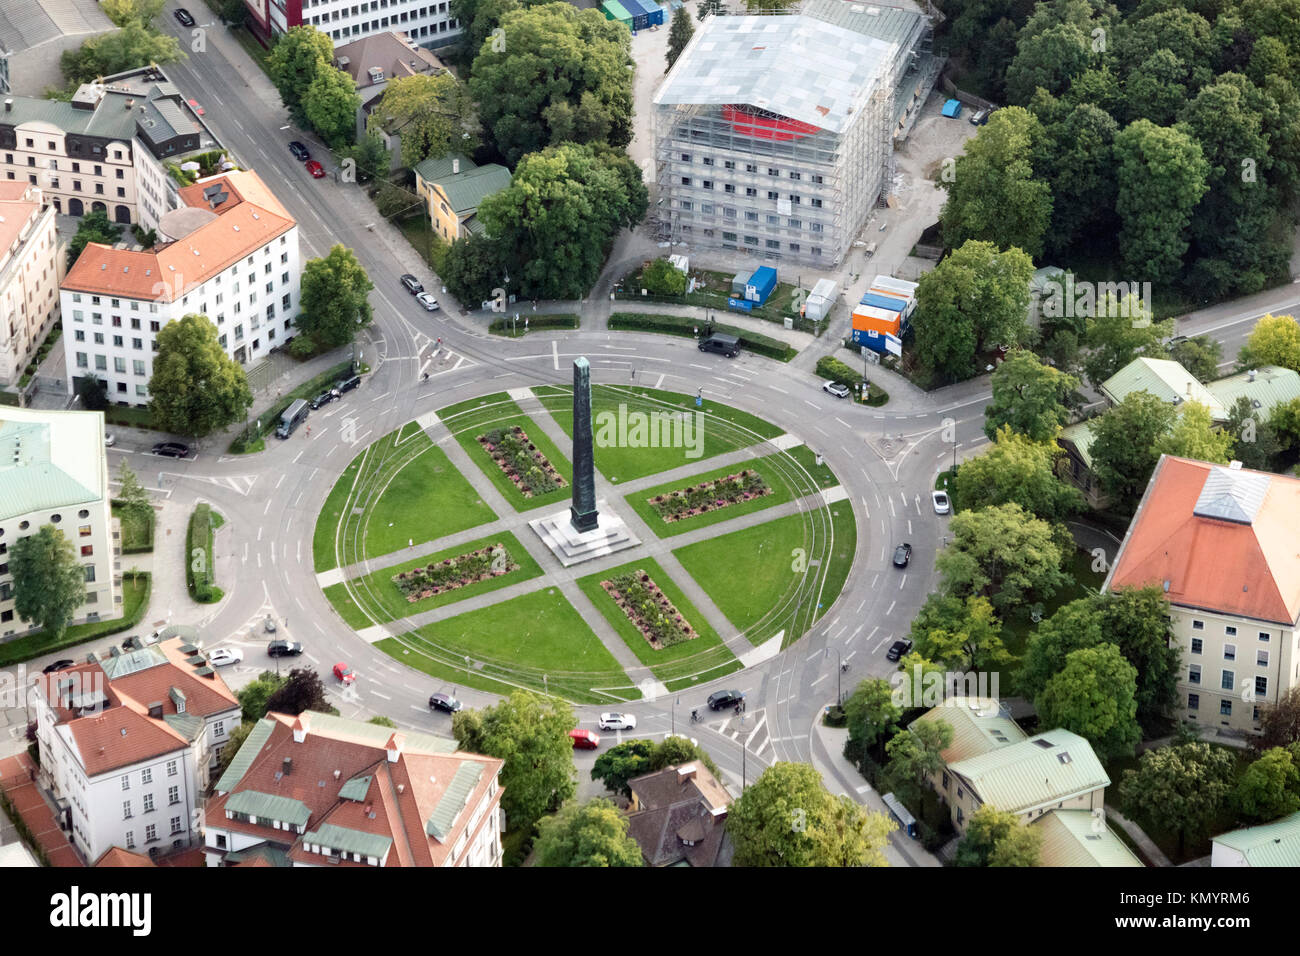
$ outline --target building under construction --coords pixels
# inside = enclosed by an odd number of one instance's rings
[[[890,6],[829,0],[809,0],[793,15],[711,16],[697,31],[654,98],[654,124],[658,222],[661,238],[685,242],[696,248],[751,252],[758,256],[825,267],[837,265],[892,181],[893,141],[906,133],[933,85],[939,62],[929,54],[930,21],[917,11]]]

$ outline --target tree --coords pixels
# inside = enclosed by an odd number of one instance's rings
[[[119,469],[119,489],[117,497],[121,504],[121,509],[128,514],[142,518],[146,517],[151,514],[152,510],[148,495],[135,473],[130,467],[126,460],[122,460]]]
[[[255,723],[244,721],[229,731],[226,742],[222,745],[218,765],[211,778],[214,781],[220,781],[226,772],[241,748],[250,732],[254,729]]]
[[[332,67],[320,70],[304,94],[301,103],[305,118],[332,148],[338,148],[355,141],[356,114],[361,104],[361,97],[356,91],[355,81],[346,72]]]
[[[684,7],[679,7],[673,14],[668,41],[668,49],[666,54],[667,62],[666,72],[671,69],[692,38],[695,30],[689,16]]]
[[[1293,687],[1278,699],[1275,704],[1262,704],[1261,709],[1261,734],[1252,741],[1257,748],[1264,749],[1281,746],[1286,747],[1300,742],[1300,687]]]
[[[1084,0],[1054,0],[1037,5],[1018,38],[1016,55],[1007,69],[1006,83],[1008,98],[1015,103],[1027,103],[1039,86],[1056,96],[1069,87],[1071,79],[1083,73],[1100,58],[1094,43],[1094,30],[1110,30],[1111,18],[1106,7],[1095,8]]]
[[[963,511],[953,516],[950,523],[951,541],[936,559],[936,568],[941,574],[946,592],[959,597],[982,594],[1000,611],[1036,599],[1048,599],[1068,584],[1070,578],[1062,571],[1063,553],[1061,541],[1051,525],[1032,516],[1017,504],[1012,503],[970,511]]]
[[[450,244],[438,273],[449,290],[456,299],[464,303],[483,302],[493,298],[493,289],[504,288],[503,281],[506,272],[504,243],[495,241],[477,233],[470,233],[467,237],[457,239]]]
[[[1069,402],[1079,383],[1075,377],[1043,363],[1033,352],[1023,349],[1012,350],[991,375],[992,402],[985,408],[985,435],[994,440],[1003,425],[1035,442],[1052,442],[1069,419]]]
[[[719,15],[723,13],[723,4],[722,0],[700,0],[699,6],[697,10],[697,20],[701,22],[708,16],[713,15]]]
[[[1117,167],[1117,210],[1121,223],[1119,243],[1124,265],[1134,273],[1149,276],[1151,282],[1168,282],[1176,276],[1189,243],[1188,232],[1193,210],[1207,190],[1206,179],[1210,169],[1199,144],[1183,129],[1157,126],[1146,119],[1139,119],[1116,134],[1114,148]]]
[[[487,40],[499,26],[500,21],[505,13],[520,8],[519,0],[451,0],[451,12],[464,29],[463,47],[469,60],[477,55]],[[499,43],[503,34],[498,34],[496,39]]]
[[[1234,443],[1232,432],[1216,430],[1208,407],[1196,401],[1189,400],[1181,405],[1172,428],[1157,438],[1152,451],[1157,455],[1164,454],[1207,461],[1227,465]]]
[[[1088,596],[1065,604],[1044,620],[1029,634],[1023,659],[1017,675],[1017,693],[1031,701],[1040,694],[1049,680],[1064,668],[1067,655],[1075,650],[1096,646],[1102,642],[1101,616],[1094,600]]]
[[[893,689],[888,681],[880,677],[861,681],[842,706],[846,716],[850,740],[868,749],[876,745],[880,738],[894,730],[903,710],[895,704],[893,698]]]
[[[940,214],[944,245],[952,250],[971,240],[987,241],[1000,249],[1017,248],[1032,258],[1042,255],[1044,236],[1051,216],[1052,200],[1049,184],[1036,178],[1031,156],[1043,149],[1044,131],[1038,119],[1021,107],[1006,107],[993,113],[974,139],[967,141],[965,154],[956,159],[950,176],[943,176],[939,185],[949,193]]]
[[[278,689],[273,692],[267,700],[267,710],[295,716],[309,710],[329,713],[335,710],[328,701],[324,687],[317,672],[313,668],[292,668],[287,677]]]
[[[389,219],[400,216],[414,208],[423,206],[424,202],[417,194],[403,187],[390,182],[384,182],[379,188],[374,198],[376,209],[382,217]]]
[[[649,760],[655,748],[654,742],[646,739],[635,739],[625,741],[600,754],[597,758],[591,772],[592,779],[602,781],[608,790],[630,798],[631,794],[627,781],[650,771]]]
[[[896,825],[882,814],[870,813],[846,796],[832,796],[826,789],[817,771],[811,765],[781,762],[771,765],[731,806],[725,823],[735,847],[733,866],[886,866],[882,849]]]
[[[373,130],[368,129],[357,138],[356,142],[342,147],[337,152],[341,165],[350,160],[354,165],[356,172],[356,181],[361,184],[386,177],[392,165],[392,158],[381,134]]]
[[[270,699],[287,683],[288,677],[278,675],[272,671],[264,671],[255,679],[235,693],[241,705],[243,722],[254,723],[263,718],[268,712]]]
[[[14,609],[19,618],[39,628],[53,641],[61,640],[75,611],[86,600],[85,572],[64,533],[51,524],[45,524],[34,534],[18,538],[12,544],[8,561],[13,578]]]
[[[646,772],[655,772],[670,766],[675,766],[695,760],[700,761],[720,781],[723,774],[708,754],[690,740],[681,735],[669,735],[657,744],[650,756]]]
[[[367,296],[374,287],[353,251],[337,243],[325,257],[308,261],[302,273],[300,298],[301,312],[297,320],[299,330],[311,336],[313,340],[329,349],[352,342],[357,332],[371,322],[372,312]]]
[[[1300,810],[1300,770],[1296,767],[1292,753],[1285,748],[1275,747],[1265,751],[1247,767],[1237,782],[1234,798],[1238,811],[1249,822],[1258,824],[1267,823]]]
[[[596,797],[584,804],[568,802],[553,816],[539,821],[537,840],[534,847],[536,865],[543,867],[636,867],[645,865],[638,843],[628,835],[628,818],[610,801]]]
[[[1205,335],[1201,335],[1178,342],[1169,348],[1169,358],[1179,363],[1199,381],[1205,383],[1219,377],[1219,366],[1222,361],[1222,347],[1219,342]]]
[[[566,3],[546,3],[532,8],[507,11],[499,22],[503,35],[484,45],[473,62],[469,86],[486,133],[507,164],[513,166],[529,153],[564,142],[603,143],[622,148],[631,141],[632,81],[629,32],[619,23],[606,20],[598,10],[578,10]]]
[[[544,698],[523,690],[517,690],[493,707],[472,711],[463,710],[454,715],[452,729],[461,750],[501,758],[504,762],[499,781],[504,789],[502,801],[511,828],[529,832],[543,814],[558,807],[573,796],[576,790],[572,746],[568,733],[576,723],[569,703],[553,698]]]
[[[1276,315],[1268,314],[1259,320],[1238,354],[1238,363],[1243,369],[1256,368],[1263,366],[1279,366],[1300,372],[1300,327],[1291,315]]]
[[[366,723],[393,729],[398,729],[398,725],[391,718],[381,715],[374,715]]]
[[[70,85],[80,85],[102,77],[153,64],[165,64],[186,58],[175,37],[159,33],[138,22],[130,22],[121,29],[91,37],[78,48],[64,51],[60,59],[60,68]]]
[[[941,771],[944,765],[942,751],[952,745],[953,727],[942,719],[914,720],[908,729],[897,734],[886,744],[887,764],[886,773],[895,792],[901,792],[909,798],[904,802],[915,802],[920,796],[922,788],[928,787],[930,778]]]
[[[156,427],[177,434],[202,437],[244,418],[253,401],[243,368],[228,356],[218,340],[216,328],[205,315],[189,314],[179,320],[167,323],[156,336],[157,345],[149,387],[150,397],[149,407]]]
[[[1048,521],[1059,521],[1084,509],[1084,500],[1078,489],[1058,479],[1053,466],[1063,452],[1053,441],[1033,441],[1003,426],[996,436],[995,443],[981,454],[961,464],[956,477],[956,496],[963,510],[1013,503],[1018,504],[1031,514]]]
[[[111,223],[105,211],[93,211],[88,213],[79,221],[76,233],[70,241],[67,256],[67,263],[69,270],[73,266],[88,243],[93,242],[111,246],[119,240],[122,232],[122,227]]]
[[[1270,419],[1263,419],[1249,397],[1243,395],[1238,398],[1229,409],[1229,417],[1223,431],[1233,440],[1229,458],[1241,461],[1244,467],[1259,470],[1271,470],[1274,459],[1282,450],[1282,442]]]
[[[1015,866],[1037,866],[1042,835],[1031,827],[1022,824],[1014,813],[999,810],[993,804],[981,804],[972,814],[957,848],[954,865],[960,867]]]
[[[1140,816],[1158,828],[1177,832],[1179,837],[1178,854],[1184,856],[1188,837],[1196,840],[1208,831],[1232,791],[1234,774],[1234,758],[1226,749],[1199,742],[1150,750],[1142,754],[1137,770],[1126,770],[1120,789],[1120,795],[1125,813],[1130,816]]]
[[[642,272],[642,284],[646,290],[653,294],[662,295],[680,295],[686,291],[686,275],[665,259],[656,259],[644,268]],[[679,8],[679,12],[685,8]]]
[[[1125,660],[1118,647],[1107,642],[1099,645],[1070,652],[1061,671],[1049,679],[1035,702],[1040,718],[1040,727],[1063,728],[1088,739],[1101,760],[1133,755],[1142,734],[1136,719],[1136,688],[1137,670]]]
[[[402,165],[413,168],[426,158],[441,158],[451,152],[470,154],[477,146],[477,128],[474,122],[474,107],[466,88],[449,73],[434,75],[419,74],[390,81],[369,121],[370,128],[382,127],[400,135]]]
[[[1117,646],[1138,674],[1136,697],[1138,722],[1145,727],[1155,727],[1157,720],[1167,713],[1177,701],[1177,681],[1181,665],[1180,651],[1169,644],[1168,604],[1161,586],[1153,585],[1143,588],[1118,588],[1092,598],[1097,611],[1100,633]]]
[[[1115,179],[1110,170],[1113,164],[1113,142],[1118,126],[1112,116],[1090,98],[1075,105],[1058,122],[1049,124],[1041,115],[1052,158],[1041,171],[1050,186],[1053,201],[1050,228],[1047,233],[1046,246],[1054,252],[1065,252],[1076,241],[1096,230],[1101,230],[1113,225],[1115,190]]]
[[[298,122],[305,119],[304,104],[308,91],[319,75],[333,70],[333,42],[330,37],[311,26],[302,25],[291,28],[279,38],[266,61],[267,72],[279,92],[284,104]]]
[[[249,17],[249,9],[244,0],[218,0],[216,9],[221,20],[233,29],[246,25]]]
[[[1085,374],[1095,389],[1139,356],[1160,357],[1164,354],[1159,343],[1171,333],[1172,320],[1154,322],[1136,294],[1121,300],[1107,294],[1095,307],[1087,310],[1085,343],[1091,351],[1084,363]]]
[[[986,671],[993,665],[1007,663],[1012,659],[1001,638],[1001,624],[987,598],[972,596],[964,600],[936,593],[930,595],[912,624],[911,633],[917,652],[927,659],[952,670]]]
[[[76,396],[86,410],[101,411],[107,408],[108,402],[105,386],[96,378],[92,375],[85,375],[74,378],[74,388]]]
[[[1156,440],[1172,427],[1176,413],[1173,407],[1144,390],[1126,396],[1120,403],[1098,418],[1093,426],[1093,439],[1090,449],[1094,472],[1102,488],[1120,508],[1133,509],[1145,488],[1159,456],[1154,450]]]
[[[146,27],[149,26],[165,5],[165,0],[102,0],[101,9],[117,27],[124,27],[131,23],[138,23]]]

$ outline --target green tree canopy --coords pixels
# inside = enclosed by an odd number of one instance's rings
[[[611,801],[597,798],[582,804],[567,802],[554,816],[543,818],[539,823],[537,840],[534,846],[536,865],[544,867],[635,867],[645,865],[639,845],[628,834],[628,819]]]
[[[1028,636],[1024,658],[1017,674],[1017,693],[1031,701],[1040,694],[1049,680],[1064,668],[1067,655],[1075,650],[1096,646],[1102,642],[1101,618],[1093,598],[1085,597],[1070,602],[1057,609],[1052,615],[1041,622]]]
[[[1090,449],[1094,472],[1103,490],[1113,498],[1117,507],[1131,511],[1145,489],[1159,456],[1155,449],[1156,441],[1172,427],[1176,414],[1172,406],[1144,390],[1126,396],[1124,400],[1101,416],[1092,427],[1094,436]]]
[[[98,78],[149,65],[170,63],[187,57],[181,50],[177,38],[159,33],[137,21],[127,23],[122,29],[93,36],[76,49],[63,51],[60,60],[60,67],[67,81],[73,86],[93,81]]]
[[[301,312],[297,320],[298,330],[311,336],[313,340],[328,347],[336,347],[351,342],[359,330],[371,322],[372,312],[367,296],[374,286],[353,251],[337,243],[325,257],[308,261],[302,273],[300,298]]]
[[[959,867],[983,867],[1000,865],[1019,866],[1036,866],[1041,845],[1040,833],[1021,823],[1014,813],[1000,810],[993,805],[985,803],[978,807],[971,815],[957,848],[954,864]]]
[[[474,108],[467,89],[449,73],[435,75],[415,75],[390,81],[368,123],[371,129],[382,127],[400,133],[402,166],[414,167],[426,158],[440,158],[452,152],[470,154],[477,147],[478,131],[474,118]]]
[[[1179,406],[1179,412],[1171,429],[1157,438],[1153,450],[1156,455],[1165,454],[1225,464],[1229,462],[1234,442],[1233,434],[1225,430],[1216,430],[1208,407],[1194,400],[1190,400]]]
[[[330,36],[306,25],[291,28],[278,39],[266,62],[266,68],[284,103],[298,122],[306,119],[304,102],[312,85],[320,75],[333,71],[333,43]]]
[[[121,508],[128,513],[140,517],[146,517],[151,513],[152,509],[148,495],[135,473],[125,459],[119,465],[119,489],[117,498],[121,503]]]
[[[484,302],[493,299],[493,289],[504,288],[503,281],[507,273],[505,242],[493,240],[476,233],[471,233],[466,237],[457,239],[448,247],[438,274],[456,299],[467,304]]]
[[[940,719],[914,720],[908,729],[897,734],[886,744],[887,763],[886,774],[895,792],[906,795],[906,802],[914,802],[931,777],[940,772],[944,766],[942,751],[952,744],[954,730],[950,724]]]
[[[71,543],[54,524],[45,524],[36,532],[13,541],[8,560],[13,579],[14,609],[19,618],[41,629],[53,642],[61,639],[76,610],[86,598],[85,572],[75,553]]]
[[[1229,409],[1229,418],[1223,430],[1232,440],[1229,458],[1241,461],[1244,467],[1259,470],[1273,470],[1274,459],[1282,451],[1283,441],[1275,428],[1271,416],[1265,419],[1254,406],[1252,399],[1243,395],[1238,398]]]
[[[1234,757],[1224,748],[1198,742],[1146,751],[1141,756],[1138,769],[1125,771],[1119,795],[1126,814],[1165,830],[1179,833],[1179,856],[1184,855],[1188,838],[1196,841],[1206,833],[1233,791]]]
[[[331,67],[320,71],[304,93],[301,103],[305,117],[331,148],[339,148],[355,141],[356,123],[356,114],[361,104],[361,97],[356,91],[355,80],[346,72]]]
[[[1261,733],[1254,743],[1258,748],[1285,747],[1300,743],[1300,687],[1293,687],[1288,691],[1281,695],[1276,703],[1261,705]]]
[[[1238,780],[1234,796],[1238,811],[1247,822],[1257,824],[1268,823],[1300,810],[1300,769],[1295,764],[1293,754],[1286,748],[1276,747],[1266,750],[1246,768]]]
[[[666,72],[671,69],[694,34],[694,28],[689,16],[684,7],[679,7],[673,14],[670,29],[666,56],[667,62]]]
[[[244,418],[253,400],[242,366],[228,356],[219,342],[215,325],[204,315],[189,314],[179,320],[166,323],[156,337],[157,345],[149,387],[150,398],[149,407],[156,427],[177,434],[202,437]]]
[[[278,675],[273,671],[264,671],[256,679],[243,686],[236,694],[241,706],[243,722],[254,723],[268,714],[270,699],[287,683],[288,677]]]
[[[1040,718],[1040,726],[1047,728],[1064,728],[1087,739],[1101,760],[1132,755],[1142,735],[1136,719],[1136,669],[1125,660],[1118,647],[1107,642],[1099,645],[1070,652],[1061,671],[1049,679],[1035,702]]]
[[[1291,315],[1276,315],[1268,314],[1259,320],[1239,352],[1238,361],[1242,368],[1254,368],[1269,365],[1300,371],[1300,327]]]
[[[1201,335],[1176,343],[1169,348],[1169,358],[1177,362],[1201,382],[1206,383],[1219,377],[1219,366],[1222,361],[1222,347],[1219,342],[1205,335]]]
[[[935,592],[930,595],[914,620],[910,631],[917,652],[925,658],[950,670],[984,671],[1000,664],[1009,663],[1012,659],[1001,638],[1001,624],[987,598],[973,595],[964,600]]]
[[[165,0],[102,0],[101,5],[102,10],[117,27],[124,27],[131,23],[137,23],[148,27],[165,6]]]
[[[291,715],[297,715],[309,710],[328,713],[338,713],[327,700],[325,689],[317,672],[309,667],[293,668],[280,685],[268,698],[266,704],[266,710]]]
[[[1158,358],[1165,355],[1159,343],[1171,333],[1172,320],[1154,322],[1143,304],[1134,293],[1126,297],[1104,295],[1086,319],[1086,345],[1091,350],[1084,363],[1085,374],[1095,389],[1139,356]]]
[[[1052,442],[1069,419],[1069,402],[1079,383],[1075,377],[1043,363],[1033,352],[1025,349],[1014,349],[991,375],[992,402],[985,408],[985,433],[991,440],[995,439],[1000,428],[1005,426],[1035,442]]]
[[[1068,584],[1069,578],[1061,569],[1065,553],[1060,535],[1049,523],[1033,517],[1017,504],[1012,503],[971,511],[963,511],[953,516],[948,526],[952,539],[935,560],[947,593],[960,597],[979,595],[989,598],[994,608],[1002,610],[1033,600],[1048,599]]]
[[[122,232],[122,226],[111,223],[105,211],[92,211],[83,216],[78,223],[77,230],[69,244],[67,255],[67,265],[70,270],[88,243],[93,242],[111,246],[119,240]]]
[[[903,710],[893,702],[893,689],[888,681],[882,678],[872,678],[860,682],[845,702],[843,708],[846,716],[850,740],[868,748],[874,746],[881,737],[888,734],[896,727]]]
[[[956,496],[963,509],[979,509],[984,507],[1015,503],[1031,514],[1048,521],[1059,521],[1084,509],[1084,500],[1078,489],[1057,478],[1053,465],[1063,452],[1053,441],[1033,441],[1003,426],[996,436],[995,443],[982,453],[961,464],[956,477]]]
[[[625,797],[632,796],[627,781],[650,771],[649,764],[650,758],[655,748],[654,742],[646,739],[634,739],[625,741],[601,753],[597,758],[591,772],[592,779],[602,781],[610,792],[620,793]]]

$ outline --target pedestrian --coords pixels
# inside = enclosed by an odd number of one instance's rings
[[[308,424],[306,427],[306,435],[310,437],[311,430],[311,426]]]

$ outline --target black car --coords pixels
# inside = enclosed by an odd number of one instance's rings
[[[306,147],[301,142],[295,141],[290,141],[288,147],[295,158],[305,162],[311,158],[310,153]]]
[[[174,16],[179,23],[186,27],[192,27],[196,24],[193,16],[184,8],[179,8],[174,12]]]
[[[711,352],[724,355],[729,358],[735,358],[740,352],[740,340],[734,336],[721,333],[715,333],[700,341],[698,347],[700,351]]]
[[[456,713],[462,709],[462,703],[449,695],[442,693],[435,693],[429,697],[429,705],[431,709],[442,711],[448,713]]]
[[[893,557],[893,563],[895,567],[904,568],[908,566],[912,552],[912,546],[908,543],[903,543],[898,546],[895,551]]]
[[[187,445],[179,442],[161,442],[153,446],[152,453],[158,456],[174,458],[184,458],[188,457],[190,449]]]
[[[361,375],[355,375],[335,383],[334,390],[340,394],[347,392],[356,388],[361,384]]]
[[[340,392],[336,389],[331,389],[320,394],[311,400],[310,405],[311,410],[315,410],[341,397]]]
[[[75,661],[71,659],[61,659],[50,664],[43,668],[43,674],[49,674],[74,666]]]
[[[425,290],[419,280],[414,276],[410,274],[405,274],[401,276],[401,281],[404,287],[412,294],[419,294]]]
[[[299,656],[303,651],[303,645],[299,642],[294,642],[281,639],[271,641],[268,645],[268,655],[273,657],[290,656]]]
[[[707,702],[711,710],[720,710],[725,708],[732,707],[742,701],[744,694],[738,690],[723,690],[710,695]]]
[[[896,662],[900,660],[902,656],[910,652],[913,647],[913,642],[909,639],[901,639],[894,642],[888,650],[886,655],[887,661]]]

